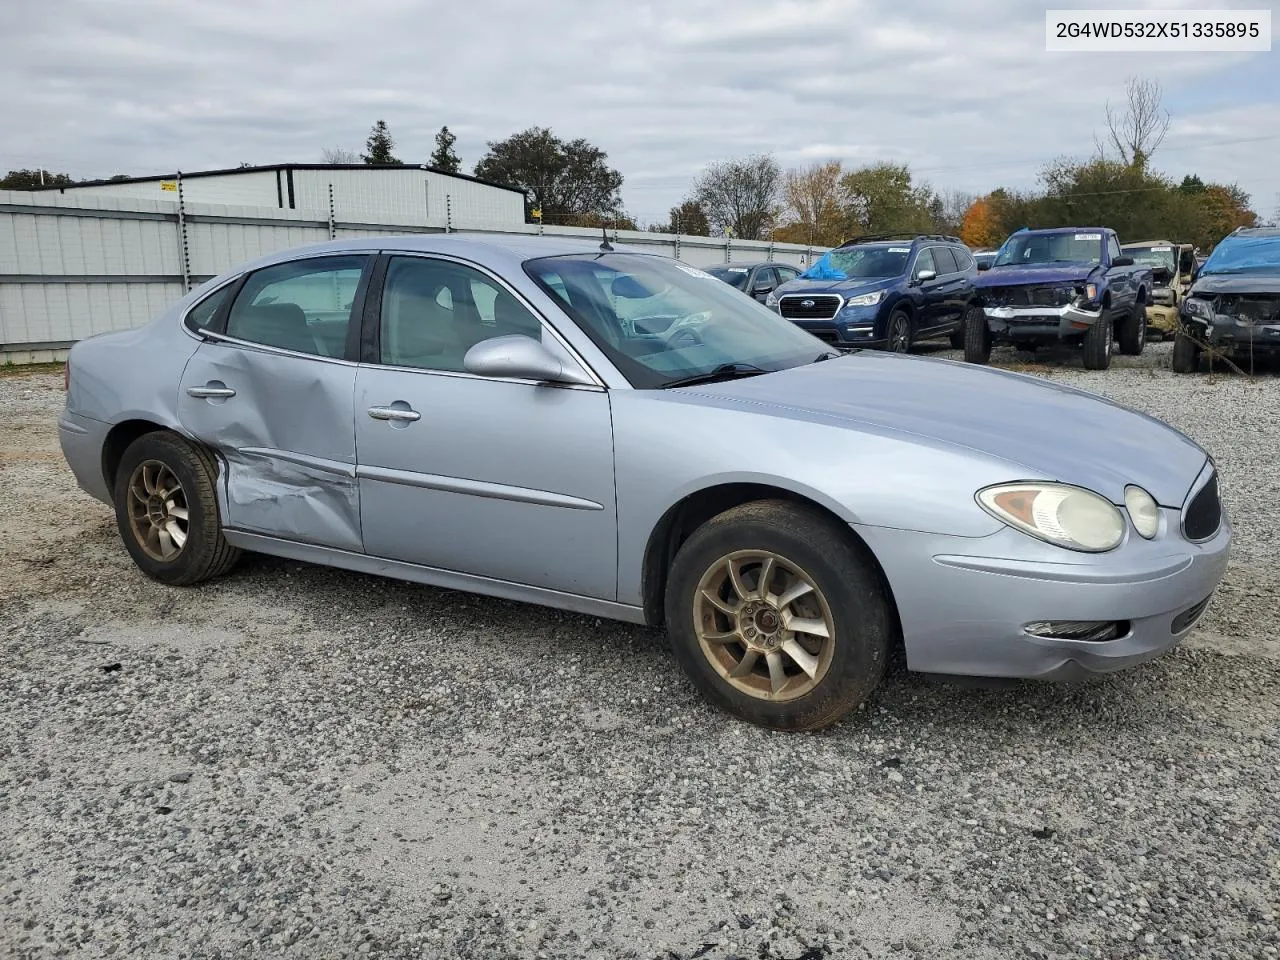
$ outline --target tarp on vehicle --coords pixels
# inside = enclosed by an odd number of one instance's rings
[[[828,251],[806,270],[800,274],[801,278],[816,280],[843,280],[848,279],[847,274],[835,267],[832,261],[832,251]]]

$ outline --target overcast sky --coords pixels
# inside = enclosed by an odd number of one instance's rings
[[[1044,51],[1044,9],[1107,4],[1009,0],[776,0],[621,2],[494,0],[295,0],[6,0],[0,53],[0,168],[44,166],[82,177],[197,170],[249,163],[318,162],[326,145],[360,149],[374,119],[388,121],[402,161],[425,161],[439,125],[449,124],[468,173],[487,143],[534,124],[599,144],[625,177],[624,203],[642,225],[663,218],[706,162],[768,150],[786,167],[837,157],[849,164],[902,160],[937,188],[982,192],[999,185],[1033,187],[1039,167],[1056,156],[1090,154],[1106,100],[1122,98],[1125,76],[1136,73],[1161,81],[1174,126],[1153,164],[1171,175],[1239,182],[1266,218],[1280,206],[1280,54],[1051,54]],[[1125,7],[1213,7],[1213,0],[1130,2]],[[1250,0],[1234,6],[1274,9],[1276,0]]]

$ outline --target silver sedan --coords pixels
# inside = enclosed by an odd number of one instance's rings
[[[808,729],[832,722],[865,699],[880,681],[893,645],[903,643],[909,668],[932,673],[1055,678],[1122,668],[1160,654],[1189,631],[1225,572],[1230,536],[1210,456],[1164,423],[1080,391],[988,368],[875,352],[833,355],[823,343],[697,268],[623,247],[546,238],[450,235],[347,240],[275,254],[209,281],[142,329],[93,337],[72,348],[60,439],[80,486],[115,509],[123,544],[144,573],[167,584],[188,585],[228,572],[244,549],[667,628],[676,659],[707,698],[736,716],[773,728]]]

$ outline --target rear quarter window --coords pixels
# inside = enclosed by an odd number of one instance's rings
[[[198,333],[210,327],[220,308],[227,300],[236,283],[233,281],[226,284],[200,301],[188,311],[184,323],[193,332]]]

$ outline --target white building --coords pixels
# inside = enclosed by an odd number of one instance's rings
[[[400,224],[450,220],[455,227],[516,225],[525,223],[525,197],[522,191],[461,174],[446,173],[426,166],[346,164],[281,164],[82,183],[53,189],[64,195],[93,195],[176,201],[180,176],[183,202],[276,208],[329,216],[331,187],[335,221],[368,224]]]

